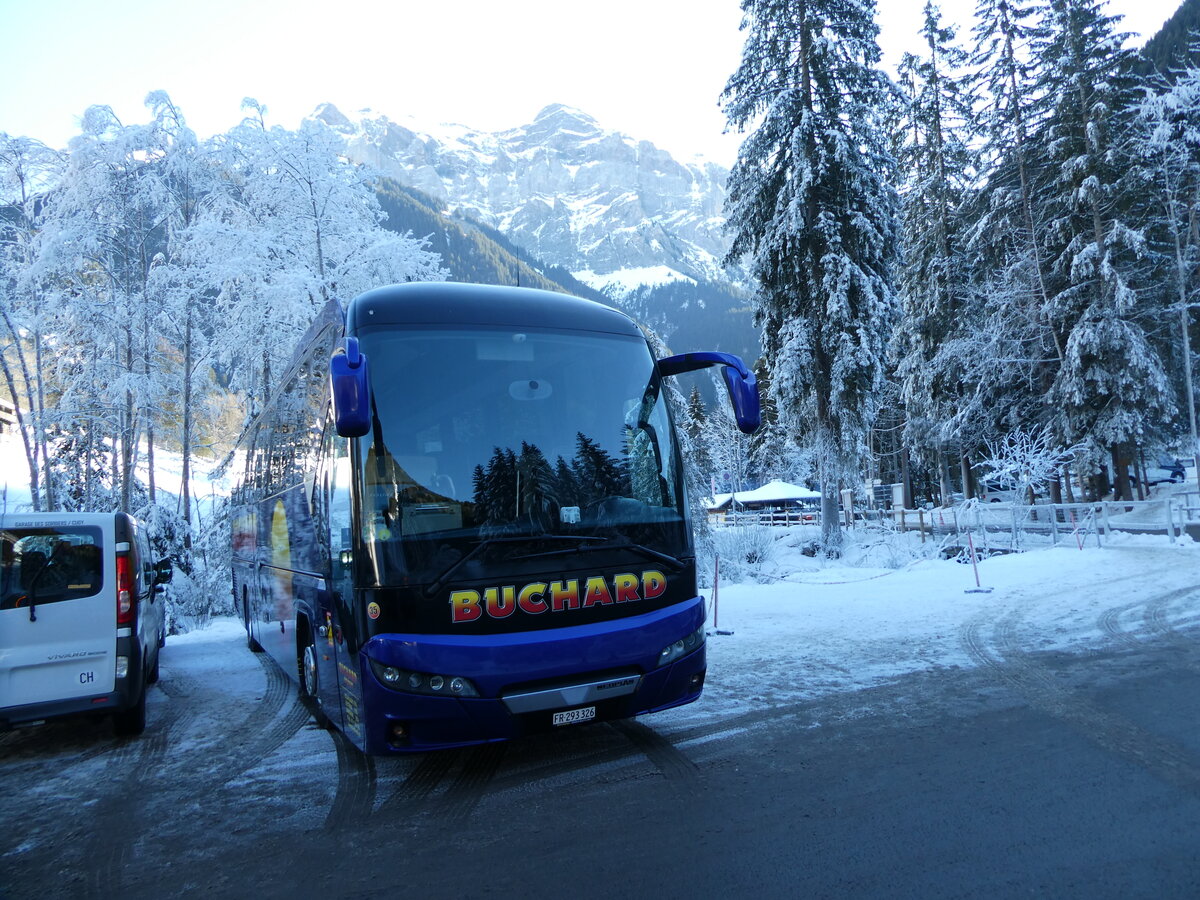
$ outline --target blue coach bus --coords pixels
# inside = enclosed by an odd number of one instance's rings
[[[295,678],[317,722],[338,729],[368,754],[419,751],[499,740],[572,723],[628,717],[689,703],[701,694],[706,669],[703,597],[699,597],[682,465],[662,381],[668,375],[719,365],[743,432],[758,427],[759,401],[754,378],[739,358],[709,351],[656,360],[643,334],[627,315],[598,303],[547,291],[451,283],[414,283],[369,290],[345,307],[330,302],[302,341],[273,399],[247,428],[235,457],[245,467],[232,501],[233,588],[252,650],[267,652]]]

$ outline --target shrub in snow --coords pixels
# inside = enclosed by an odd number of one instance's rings
[[[733,526],[713,530],[712,550],[720,559],[721,580],[736,582],[759,578],[776,556],[775,542],[777,536],[785,533],[767,526]],[[713,563],[710,559],[707,569],[709,579],[713,570]]]
[[[230,549],[227,519],[221,518],[208,525],[198,536],[174,509],[161,503],[145,505],[136,514],[145,523],[155,560],[168,557],[173,561],[173,578],[166,591],[171,633],[183,632],[206,625],[213,616],[234,614],[230,589]]]

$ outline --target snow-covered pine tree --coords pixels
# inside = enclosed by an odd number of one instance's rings
[[[1056,412],[1055,424],[1061,443],[1088,443],[1096,460],[1112,455],[1119,496],[1129,497],[1126,463],[1133,447],[1174,413],[1164,366],[1143,325],[1149,311],[1140,303],[1130,278],[1144,249],[1143,235],[1126,220],[1125,198],[1134,193],[1137,169],[1124,151],[1123,134],[1134,98],[1130,53],[1121,47],[1125,36],[1117,32],[1118,17],[1105,14],[1102,0],[1050,0],[1047,22],[1050,30],[1039,51],[1049,62],[1041,87],[1053,110],[1042,137],[1048,158],[1055,168],[1056,190],[1050,199],[1048,236],[1055,276],[1047,316],[1059,335],[1064,357],[1048,396]]]
[[[873,414],[873,397],[882,377],[886,341],[894,317],[893,261],[896,250],[897,199],[890,180],[893,163],[880,125],[891,84],[876,67],[880,58],[873,0],[742,0],[743,28],[747,33],[741,64],[726,85],[721,101],[730,124],[741,131],[751,127],[730,177],[726,213],[733,239],[727,263],[748,258],[757,284],[755,306],[783,427],[816,449],[823,500],[823,543],[827,553],[839,553],[838,492],[843,482],[858,478]]]
[[[557,496],[555,474],[543,452],[535,445],[522,441],[521,452],[517,460],[520,512],[522,516],[529,519],[535,527],[544,532],[552,528],[553,512],[560,501]]]
[[[1050,264],[1045,245],[1048,185],[1053,179],[1044,149],[1035,140],[1052,109],[1040,86],[1048,60],[1038,48],[1046,39],[1047,0],[978,0],[974,32],[975,46],[972,56],[983,140],[980,153],[981,187],[970,200],[970,245],[975,254],[970,297],[972,327],[941,350],[948,364],[964,365],[970,390],[963,393],[966,402],[955,413],[952,424],[963,449],[964,481],[970,482],[968,456],[1014,429],[1041,431],[1051,418],[1044,398],[1063,360],[1062,342],[1049,320]]]
[[[944,502],[948,502],[949,487],[944,456],[961,435],[947,432],[943,427],[973,388],[960,364],[938,353],[949,335],[976,328],[975,308],[967,306],[972,265],[966,234],[969,225],[963,210],[973,186],[976,155],[970,146],[976,135],[975,111],[967,79],[961,74],[968,55],[955,43],[955,30],[943,24],[940,10],[931,2],[925,3],[923,32],[926,48],[922,56],[906,55],[901,66],[901,85],[905,96],[898,134],[901,138],[897,153],[902,175],[903,257],[899,291],[904,314],[899,323],[894,347],[905,415],[905,443],[918,460],[925,460],[939,472]]]
[[[1045,39],[1046,0],[978,0],[974,30],[975,48],[970,60],[976,73],[974,89],[981,101],[979,123],[986,138],[982,154],[986,188],[980,195],[974,233],[975,245],[991,259],[992,269],[1020,279],[1032,309],[1047,304],[1045,255],[1039,242],[1044,227],[1037,193],[1042,167],[1038,154],[1032,151],[1029,138],[1048,114],[1047,105],[1039,100],[1037,88],[1045,60],[1034,48]]]

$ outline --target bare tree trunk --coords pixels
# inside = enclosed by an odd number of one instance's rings
[[[190,572],[191,534],[191,498],[190,491],[192,440],[192,340],[191,298],[189,298],[185,314],[183,406],[182,435],[182,483],[181,487],[182,507],[182,514],[185,524],[184,543],[186,559],[182,562],[185,570]]]
[[[156,504],[155,454],[155,448],[154,444],[155,436],[153,421],[148,418],[146,429],[147,435],[148,490],[149,504]]]
[[[118,481],[119,486],[120,510],[128,511],[132,502],[132,492],[134,457],[133,444],[135,439],[134,428],[134,407],[132,391],[126,390],[119,438],[121,447]]]
[[[34,511],[41,511],[40,498],[40,492],[38,488],[38,466],[36,456],[36,443],[31,444],[29,430],[26,425],[13,375],[6,359],[0,353],[0,365],[13,403],[16,426],[22,437],[28,467],[30,475],[30,486],[31,500]]]
[[[40,418],[36,410],[32,409],[27,401],[33,398],[30,392],[31,378],[21,344],[19,331],[9,315],[8,308],[3,308],[2,312],[5,323],[11,335],[24,383],[27,402],[26,410],[32,417],[32,428],[34,432],[32,444],[22,408],[21,398],[13,375],[6,359],[2,361],[4,374],[14,408],[14,413],[21,433],[30,474],[30,485],[31,501],[35,511],[42,511],[41,494],[39,487],[39,448],[37,432]],[[40,368],[38,381],[40,386]]]
[[[45,421],[45,403],[44,382],[41,376],[43,370],[43,349],[40,329],[35,329],[33,333],[35,360],[35,368],[37,372],[36,408],[33,412],[37,446],[36,458],[40,454],[39,465],[45,467],[44,489],[47,509],[54,510],[58,508],[58,503],[54,483],[50,470],[50,456],[48,452]],[[35,395],[30,391],[31,401]]]
[[[974,482],[972,477],[971,466],[968,454],[963,452],[960,458],[960,469],[963,485],[963,489],[964,499],[973,499],[976,495]]]
[[[1132,500],[1132,495],[1129,470],[1129,459],[1122,453],[1120,445],[1114,445],[1112,449],[1112,456],[1114,479],[1114,500]]]

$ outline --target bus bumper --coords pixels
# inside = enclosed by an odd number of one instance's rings
[[[555,713],[593,708],[584,721],[627,718],[692,702],[701,695],[706,669],[705,644],[665,665],[659,665],[662,651],[689,634],[703,630],[705,615],[702,597],[683,604],[620,621],[535,632],[480,636],[378,634],[365,645],[361,665],[365,709],[364,750],[377,754],[434,750],[509,739],[555,727]],[[435,696],[397,691],[378,679],[369,660],[404,670],[469,678],[478,690],[479,697]],[[604,696],[605,688],[615,688],[616,696]]]

